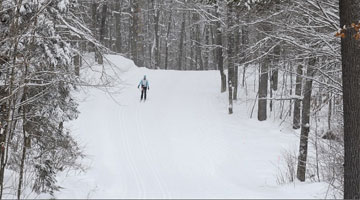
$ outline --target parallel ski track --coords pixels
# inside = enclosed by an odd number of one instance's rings
[[[139,103],[136,107],[136,120],[138,131],[140,137],[140,141],[142,148],[147,164],[151,170],[156,179],[158,185],[159,185],[163,198],[167,199],[170,198],[169,190],[167,190],[163,183],[165,183],[164,182],[159,174],[159,173],[152,163],[155,163],[153,158],[151,154],[151,150],[149,147],[146,137],[144,133],[144,128],[142,123],[140,122],[142,121],[141,118],[140,108]]]
[[[137,168],[133,158],[134,158],[133,154],[131,152],[127,134],[128,134],[128,130],[126,126],[126,122],[125,113],[123,109],[121,111],[121,126],[120,126],[122,130],[123,140],[122,139],[123,144],[122,146],[129,164],[130,169],[135,179],[136,184],[139,191],[140,197],[138,198],[145,198],[145,194],[146,192],[143,179],[140,174],[138,168]]]

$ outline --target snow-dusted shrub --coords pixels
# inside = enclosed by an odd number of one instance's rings
[[[294,182],[294,181],[296,178],[297,155],[296,152],[297,151],[284,150],[282,152],[282,156],[280,160],[282,161],[278,167],[277,166],[278,170],[276,175],[277,183],[280,184],[286,184]]]

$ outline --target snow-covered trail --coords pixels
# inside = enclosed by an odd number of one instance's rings
[[[91,161],[91,167],[85,174],[69,175],[59,181],[66,188],[55,195],[59,198],[308,198],[321,197],[321,184],[302,184],[279,186],[276,182],[276,167],[282,158],[281,150],[297,145],[297,138],[291,134],[281,132],[279,127],[273,122],[259,122],[254,119],[249,119],[248,110],[244,104],[237,105],[234,115],[227,115],[226,96],[219,94],[219,75],[217,71],[197,72],[185,72],[154,70],[132,67],[122,77],[127,86],[119,95],[113,96],[119,104],[100,90],[91,90],[86,101],[80,105],[81,116],[72,125],[73,131],[86,146],[85,150]],[[139,102],[140,92],[136,86],[145,73],[150,81],[150,89],[147,102]]]

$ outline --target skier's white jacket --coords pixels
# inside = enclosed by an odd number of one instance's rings
[[[142,79],[139,84],[138,87],[141,86],[142,87],[149,88],[149,81],[145,79]]]

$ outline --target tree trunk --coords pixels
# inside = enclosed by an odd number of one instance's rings
[[[279,65],[281,49],[281,47],[282,46],[278,45],[274,48],[274,65],[272,66],[271,83],[271,89],[275,91],[279,90],[278,89],[278,83]]]
[[[115,28],[114,19],[114,15],[112,14],[107,14],[108,16],[106,28],[106,33],[105,40],[107,47],[108,48],[112,51],[116,51],[114,49],[115,46],[113,42],[113,29]],[[114,5],[113,3],[110,3],[110,13],[113,13],[113,9]]]
[[[22,124],[23,128],[23,150],[21,159],[20,164],[19,180],[18,187],[17,196],[18,200],[22,199],[21,198],[22,187],[23,183],[23,179],[25,162],[26,157],[27,145],[28,136],[26,130],[26,125],[27,121],[26,114],[28,111],[27,107],[24,105],[22,106],[23,116],[23,120]],[[23,102],[25,102],[27,98],[27,87],[24,88],[22,103]],[[25,67],[25,79],[26,81],[27,71],[27,64]]]
[[[115,12],[116,10],[115,19],[115,32],[116,36],[115,47],[117,53],[121,53],[122,51],[122,38],[121,21],[121,7],[122,1],[117,0],[113,0],[115,1]]]
[[[205,25],[204,28],[203,34],[205,37],[205,51],[203,51],[204,57],[203,55],[204,59],[204,61],[203,66],[204,64],[204,70],[208,70],[210,69],[209,64],[209,50],[208,46],[210,45],[210,32],[211,26],[207,25]]]
[[[152,28],[151,30],[152,24],[152,20],[151,14],[153,13],[149,11],[154,11],[155,13],[155,7],[154,0],[147,0],[147,12],[146,19],[148,19],[144,21],[146,21],[147,32],[147,36],[148,38],[152,38],[153,37]],[[149,40],[148,49],[148,57],[149,55],[148,64],[149,62],[148,67],[151,69],[155,68],[154,66],[156,65],[154,60],[154,63],[153,60],[153,50],[154,44],[149,44],[154,41],[155,40],[151,40],[151,42]]]
[[[359,121],[360,117],[360,78],[360,41],[354,39],[355,30],[351,28],[346,29],[346,37],[341,40],[342,67],[343,87],[343,98],[344,120],[344,148],[345,154],[344,161],[344,199],[360,199],[360,125]],[[345,24],[348,28],[352,23],[357,23],[360,19],[360,0],[347,1],[345,0],[340,0],[340,23],[342,28]]]
[[[78,53],[74,56],[73,60],[74,59],[75,74],[76,76],[80,76],[80,68],[82,64],[82,60],[80,55]]]
[[[182,68],[183,55],[184,51],[184,46],[185,30],[185,22],[186,18],[185,18],[186,16],[184,11],[183,16],[183,20],[181,26],[181,31],[180,38],[179,49],[178,66],[178,70],[182,70],[183,66]]]
[[[217,27],[216,22],[213,22],[210,27],[211,41],[211,45],[215,46],[215,48],[211,48],[209,56],[209,63],[211,64],[211,68],[208,69],[214,70],[218,70],[217,61],[217,47],[216,49],[217,41],[217,30],[216,32]]]
[[[293,129],[299,129],[300,127],[300,118],[301,112],[300,114],[301,108],[301,99],[296,99],[294,105],[293,123]],[[295,94],[296,96],[300,98],[302,94],[302,81],[303,69],[302,65],[299,65],[297,69],[296,85]]]
[[[238,67],[239,69],[238,62],[239,64],[240,62],[239,56],[240,54],[240,31],[239,26],[236,26],[235,30],[234,31],[234,40],[235,46],[233,54],[234,58],[234,63],[236,63],[238,64],[234,64],[234,72],[233,76],[234,86],[233,96],[233,100],[237,100],[238,86]],[[236,11],[236,21],[239,21],[240,19],[240,12],[238,11]]]
[[[98,4],[96,0],[93,0],[91,5],[92,25],[92,31],[94,35],[95,38],[99,38],[96,36],[98,36],[97,29],[97,10]],[[96,47],[94,43],[93,46],[93,51],[96,52]]]
[[[223,52],[222,35],[221,24],[218,20],[216,23],[216,45],[217,45],[216,49],[216,53],[217,67],[220,72],[221,82],[221,93],[227,92],[226,91],[226,76],[224,72]],[[215,8],[216,10],[216,17],[219,17],[219,13],[217,5]]]
[[[199,20],[200,22],[200,17],[198,13],[193,13],[193,21],[195,24],[195,44],[196,58],[195,56],[196,62],[196,69],[200,70],[204,70],[203,60],[202,55],[201,38],[200,39],[201,35]]]
[[[101,18],[100,26],[99,37],[100,43],[104,45],[104,40],[106,32],[106,25],[107,11],[108,5],[107,7],[107,2],[104,2],[103,7],[102,5]],[[103,64],[103,58],[100,52],[96,52],[97,54],[96,53],[98,64]]]
[[[238,96],[237,98],[238,88],[238,72],[239,74],[238,69],[238,65],[234,65],[234,71],[233,78],[234,84],[233,88],[234,86],[233,96],[233,100],[237,100]]]
[[[194,63],[196,60],[196,51],[194,49],[194,40],[195,30],[193,22],[193,18],[191,18],[191,12],[192,11],[188,11],[190,14],[188,16],[188,21],[191,25],[189,33],[189,39],[190,39],[188,43],[190,44],[189,47],[190,55],[186,56],[187,59],[188,57],[191,58],[187,60],[189,60],[189,66],[190,70],[194,70]],[[197,66],[195,64],[195,71]]]
[[[333,108],[332,104],[333,106],[332,101],[333,101],[332,98],[332,92],[330,92],[328,96],[329,101],[328,104],[328,129],[329,131],[333,128],[331,126],[332,112],[332,106]]]
[[[249,41],[249,35],[248,26],[242,26],[241,29],[241,52],[240,56],[241,64],[242,65],[244,65],[243,68],[242,86],[243,87],[245,87],[245,83],[246,73],[247,64],[243,64],[246,62],[246,51],[248,47]],[[246,23],[248,20],[248,16],[244,16],[246,17],[244,19]]]
[[[140,8],[138,4],[140,3],[135,0],[130,0],[130,5],[132,13],[131,12],[132,17],[132,21],[130,31],[131,39],[130,44],[131,42],[131,58],[138,67],[140,65],[140,61],[139,54],[140,53],[139,46],[140,41],[139,37],[140,27],[139,28],[140,18],[139,14],[140,12]]]
[[[170,11],[170,15],[168,23],[167,31],[165,49],[165,70],[169,69],[168,68],[168,58],[169,56],[168,57],[169,52],[168,54],[169,44],[169,39],[171,27],[172,15],[172,11]]]
[[[261,121],[265,121],[267,118],[267,100],[268,92],[269,72],[269,66],[271,62],[271,58],[269,55],[265,55],[260,66],[259,88],[258,112],[258,120]],[[272,28],[271,29],[271,24],[269,24],[265,22],[263,22],[260,26],[261,30],[266,33],[270,32]],[[261,39],[265,37],[265,33],[262,33],[259,35]]]
[[[316,62],[316,58],[310,58],[309,63],[309,65],[307,69],[307,77],[310,77],[306,81],[304,89],[304,97],[303,101],[302,116],[300,142],[299,153],[297,169],[297,177],[300,181],[304,182],[305,181],[306,169],[307,155],[308,149],[308,137],[310,130],[310,124],[311,104],[312,82],[313,82],[311,78],[313,77],[315,71],[314,66]]]
[[[228,3],[228,7],[227,5],[228,11],[227,15],[228,21],[228,29],[227,33],[228,41],[228,47],[227,51],[228,57],[228,79],[229,99],[229,114],[233,114],[233,90],[235,82],[234,81],[234,70],[235,66],[234,61],[235,54],[234,56],[235,50],[234,31],[230,30],[232,29],[234,25],[234,21],[233,17],[234,11],[233,3]]]
[[[19,179],[17,195],[17,199],[19,200],[21,199],[21,195],[23,180],[23,175],[25,162],[26,156],[26,144],[27,138],[24,130],[24,134],[23,149],[21,160],[20,166]]]
[[[155,68],[159,68],[160,66],[160,51],[159,44],[160,46],[159,35],[159,26],[160,10],[157,6],[156,4],[155,6],[155,14],[154,18],[155,24],[154,30],[155,28],[155,34],[154,32],[155,38]]]
[[[267,118],[267,105],[268,85],[268,65],[270,61],[269,57],[267,56],[266,55],[263,61],[260,65],[260,70],[259,87],[259,91],[258,110],[258,120],[261,121],[265,121]]]

